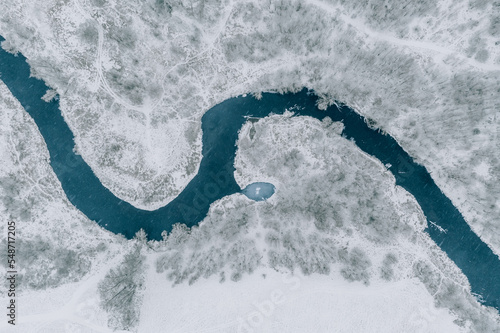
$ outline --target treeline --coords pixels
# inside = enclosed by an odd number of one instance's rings
[[[79,281],[84,275],[88,273],[91,267],[90,257],[93,253],[83,253],[58,246],[51,240],[44,239],[40,236],[36,236],[32,239],[28,239],[17,237],[15,244],[15,265],[18,272],[16,283],[18,290],[43,290],[56,287],[71,282]],[[7,243],[5,238],[0,243],[1,248],[7,253]],[[6,260],[1,264],[7,269],[6,264]]]
[[[142,298],[141,292],[144,288],[144,279],[145,257],[141,252],[142,246],[136,244],[129,253],[125,255],[122,261],[117,267],[113,268],[106,274],[104,279],[99,283],[98,288],[100,299],[100,305],[108,314],[108,326],[114,329],[129,330],[135,328],[139,321],[140,309]]]

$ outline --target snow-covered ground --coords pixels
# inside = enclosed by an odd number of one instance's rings
[[[121,198],[140,208],[155,209],[172,200],[196,173],[201,156],[201,116],[210,107],[227,98],[249,92],[298,90],[305,86],[316,90],[328,103],[335,99],[352,107],[395,137],[414,158],[427,167],[434,179],[482,239],[500,254],[500,141],[499,134],[500,84],[500,8],[493,1],[385,2],[307,0],[301,1],[166,1],[34,0],[5,4],[0,14],[0,34],[7,39],[1,47],[26,55],[34,73],[59,93],[63,115],[75,134],[76,148],[106,187]],[[423,232],[425,219],[413,198],[396,186],[385,168],[338,135],[339,124],[275,116],[244,126],[240,134],[236,177],[241,186],[261,180],[275,184],[276,192],[267,202],[255,203],[238,194],[216,202],[199,229],[174,231],[167,241],[143,246],[141,253],[147,257],[142,282],[130,288],[137,297],[123,309],[108,307],[107,315],[100,307],[108,296],[102,289],[127,262],[133,244],[98,227],[70,205],[49,165],[47,151],[35,124],[0,82],[0,220],[16,220],[24,251],[20,250],[23,279],[19,300],[19,332],[108,332],[118,313],[129,306],[141,310],[131,329],[143,332],[230,331],[270,331],[418,332],[499,331],[498,315],[480,305],[470,294],[466,279]],[[269,300],[281,289],[284,301],[268,314],[258,314],[257,303]],[[291,270],[300,283],[295,290],[284,272]],[[0,331],[12,329],[2,320]],[[6,228],[1,224],[2,241]]]
[[[251,275],[237,282],[219,283],[216,277],[201,281],[191,286],[182,285],[171,288],[162,277],[156,274],[149,274],[148,285],[157,287],[145,293],[146,302],[142,309],[140,332],[158,332],[163,331],[184,333],[233,332],[243,333],[258,332],[420,332],[466,332],[452,322],[457,318],[444,309],[435,306],[432,298],[418,280],[405,280],[394,283],[380,282],[366,286],[361,283],[350,283],[340,278],[322,275],[306,276],[299,274],[292,276],[269,269],[260,269]],[[158,308],[162,309],[162,314],[158,316]]]
[[[106,315],[98,308],[99,300],[94,288],[110,267],[116,265],[122,256],[121,252],[128,248],[129,244],[123,239],[104,230],[95,223],[91,222],[68,201],[57,178],[48,163],[49,155],[43,139],[34,122],[23,109],[4,84],[0,81],[0,154],[1,158],[0,183],[2,187],[0,194],[0,217],[2,221],[16,221],[16,267],[18,272],[16,293],[17,319],[15,329],[3,319],[0,323],[0,331],[33,332],[76,332],[78,327],[101,327],[106,331]],[[0,303],[7,305],[10,300],[7,296],[6,283],[0,286]],[[1,229],[2,250],[7,254],[6,247],[7,223],[2,223]],[[6,259],[0,269],[2,277],[7,275]]]
[[[7,40],[2,47],[20,51],[29,59],[34,75],[41,77],[60,94],[63,113],[76,137],[77,148],[106,187],[118,196],[140,208],[154,209],[164,205],[175,197],[196,173],[201,156],[200,118],[207,109],[229,97],[249,92],[294,90],[306,86],[325,96],[351,106],[397,138],[401,145],[430,170],[436,182],[451,199],[474,229],[496,252],[500,254],[499,195],[500,161],[495,157],[499,147],[498,90],[500,86],[499,7],[492,1],[388,2],[384,5],[376,2],[308,0],[285,3],[278,1],[198,1],[186,2],[144,1],[52,1],[22,1],[5,7],[0,16],[0,32]],[[473,171],[480,164],[486,165],[480,174]]]

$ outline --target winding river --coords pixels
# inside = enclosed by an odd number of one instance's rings
[[[415,162],[398,144],[392,137],[368,126],[365,119],[348,107],[331,106],[325,112],[316,108],[317,96],[305,89],[295,94],[264,93],[259,101],[251,96],[231,98],[215,106],[206,112],[202,118],[203,144],[201,165],[198,173],[178,196],[167,205],[154,211],[149,211],[138,209],[114,196],[98,179],[82,158],[74,152],[74,139],[73,134],[61,115],[58,99],[45,103],[41,98],[49,88],[42,81],[30,76],[30,68],[22,54],[14,55],[0,49],[0,77],[36,123],[46,143],[50,156],[50,163],[71,203],[89,218],[110,231],[131,238],[142,227],[151,239],[161,239],[161,231],[170,229],[174,223],[180,222],[190,226],[196,225],[207,215],[210,204],[227,195],[242,193],[256,200],[263,200],[274,192],[273,184],[257,183],[242,191],[234,179],[234,162],[238,132],[248,117],[261,118],[272,114],[281,114],[287,109],[298,106],[294,116],[307,116],[319,119],[329,116],[333,121],[341,121],[345,124],[343,135],[349,139],[353,139],[361,150],[375,157],[388,166],[395,178],[396,182],[415,197],[432,226],[426,230],[434,241],[450,257],[469,279],[473,292],[481,296],[484,304],[500,310],[500,260],[491,250],[471,229],[459,212],[437,186],[425,168]]]

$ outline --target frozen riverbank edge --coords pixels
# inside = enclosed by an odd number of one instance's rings
[[[196,174],[201,155],[200,119],[204,111],[226,99],[250,91],[294,91],[305,85],[331,100],[343,101],[395,137],[402,147],[430,171],[437,184],[459,209],[473,229],[496,253],[500,253],[499,194],[500,162],[495,153],[500,149],[498,109],[499,70],[495,18],[498,8],[489,2],[470,4],[466,1],[412,4],[404,9],[394,1],[392,12],[405,12],[389,24],[383,20],[383,10],[318,1],[295,2],[287,6],[240,2],[213,2],[201,11],[177,3],[157,8],[147,2],[137,7],[112,1],[105,4],[79,1],[63,4],[51,1],[9,6],[0,18],[0,31],[8,40],[2,47],[25,54],[35,74],[59,92],[64,116],[76,136],[76,147],[104,185],[120,198],[140,208],[153,210],[172,200]]]
[[[0,20],[0,31],[9,41],[8,49],[19,50],[29,58],[35,74],[44,79],[62,95],[65,116],[77,136],[77,147],[102,180],[114,193],[138,206],[153,209],[166,203],[189,181],[189,177],[162,181],[176,167],[179,175],[188,175],[181,166],[196,166],[200,151],[199,120],[203,111],[225,99],[248,91],[285,90],[307,85],[331,98],[344,101],[394,135],[405,148],[432,172],[434,179],[460,210],[477,233],[499,253],[498,226],[498,150],[498,73],[494,31],[489,32],[496,11],[491,3],[471,5],[467,2],[439,2],[436,10],[414,11],[411,26],[406,17],[385,26],[378,12],[368,13],[364,9],[329,5],[325,2],[303,2],[300,9],[253,3],[220,3],[222,10],[201,20],[194,16],[204,14],[181,6],[173,8],[169,21],[145,7],[139,7],[140,18],[127,2],[108,2],[103,9],[87,2],[60,3],[55,2],[32,2],[6,8]],[[21,204],[8,212],[27,224],[38,219],[45,224],[36,223],[24,231],[28,240],[44,229],[55,239],[64,239],[60,249],[72,249],[83,259],[91,260],[91,249],[103,250],[92,239],[96,233],[107,243],[110,236],[77,228],[94,229],[78,212],[66,207],[67,203],[53,178],[26,178],[30,173],[26,157],[46,169],[48,165],[40,155],[43,149],[20,155],[37,137],[33,126],[21,125],[27,119],[18,118],[4,127],[17,135],[1,139],[7,158],[20,157],[19,168],[6,169],[29,181],[12,188],[23,192],[22,200],[47,199],[42,190],[54,188],[59,206],[35,206],[30,217]],[[125,79],[138,80],[137,90],[140,96],[146,78],[165,87],[165,98],[153,99],[151,112],[126,100],[129,96],[124,85],[108,79]],[[133,46],[113,32],[126,33],[131,23],[137,35]],[[307,26],[320,27],[318,37],[309,33]],[[33,301],[33,295],[47,296],[45,292],[30,292],[25,298]],[[41,271],[30,271],[32,277],[43,281]],[[98,263],[118,264],[119,260],[108,262],[104,253]],[[175,40],[154,42],[158,31],[160,37]],[[200,21],[204,32],[200,37],[196,21]],[[74,265],[69,278],[79,277]],[[163,188],[170,183],[173,192],[164,193]],[[143,173],[133,169],[138,160]],[[62,228],[69,221],[74,230]],[[487,59],[478,55],[484,54],[483,49],[489,52]],[[142,136],[145,131],[153,134],[149,138]],[[176,145],[185,149],[167,150]],[[313,48],[315,57],[306,56]],[[86,15],[77,16],[80,7]],[[164,24],[149,29],[159,21]],[[150,75],[151,68],[160,74]],[[122,247],[109,246],[122,252]],[[194,104],[184,104],[189,98]],[[177,133],[165,138],[166,133]]]

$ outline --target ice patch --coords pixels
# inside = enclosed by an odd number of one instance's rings
[[[273,184],[264,182],[257,182],[249,185],[244,189],[243,189],[241,193],[248,197],[250,199],[257,201],[263,201],[267,199],[273,195],[275,191],[275,187]]]

